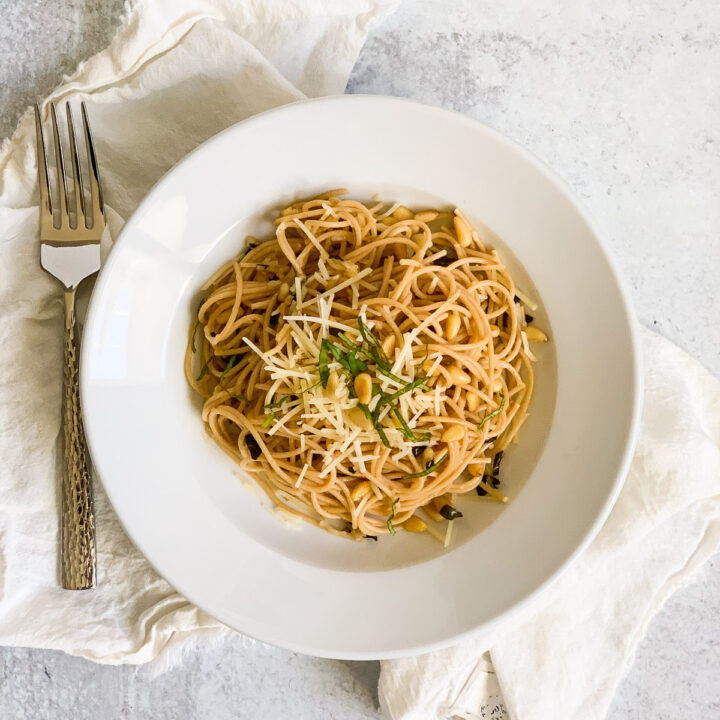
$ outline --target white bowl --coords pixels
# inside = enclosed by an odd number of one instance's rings
[[[444,646],[528,604],[589,543],[610,510],[628,466],[639,419],[640,391],[637,349],[629,305],[599,238],[565,187],[540,163],[501,135],[463,116],[396,98],[345,95],[285,106],[235,125],[199,147],[159,182],[126,225],[96,284],[87,321],[82,356],[82,398],[90,450],[100,478],[128,534],[162,575],[192,601],[234,629],[279,646],[320,656],[360,659],[400,656]],[[183,377],[183,357],[189,324],[200,286],[219,264],[238,252],[246,235],[269,233],[271,214],[294,199],[335,187],[349,187],[353,196],[368,199],[374,194],[418,206],[455,205],[498,235],[497,246],[524,289],[543,300],[537,323],[547,329],[552,342],[541,348],[530,418],[504,464],[503,477],[511,501],[506,507],[466,498],[455,544],[447,552],[432,538],[403,533],[364,545],[337,538],[309,526],[294,531],[276,521],[234,463],[209,441],[201,424],[199,408]]]

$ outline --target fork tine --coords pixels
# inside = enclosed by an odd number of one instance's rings
[[[76,228],[81,224],[81,218],[85,216],[85,200],[81,174],[79,168],[79,164],[74,123],[70,102],[66,102],[66,109],[68,130],[72,168],[73,184],[75,195]]]
[[[56,112],[54,103],[51,103],[51,115],[53,130],[53,134],[55,149],[55,154],[58,182],[60,202],[60,227],[66,224],[69,225],[68,208],[68,200],[62,147],[59,134]]]
[[[36,103],[35,108],[36,140],[37,144],[37,158],[39,185],[41,204],[41,211],[44,210],[52,225],[52,201],[49,184],[46,153],[39,108]],[[41,214],[41,221],[45,218]]]
[[[90,184],[91,198],[93,214],[93,227],[95,227],[99,217],[104,214],[104,204],[96,157],[89,124],[85,102],[81,102],[82,117],[87,150]]]

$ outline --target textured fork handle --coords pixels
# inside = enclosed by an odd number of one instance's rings
[[[62,584],[64,588],[74,590],[90,589],[96,585],[96,548],[92,485],[88,466],[86,444],[79,397],[78,344],[76,337],[74,311],[75,289],[65,292],[65,336],[63,394],[63,467],[62,490],[62,546],[61,550]]]

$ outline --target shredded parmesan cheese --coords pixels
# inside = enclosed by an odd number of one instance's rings
[[[306,462],[298,476],[298,478],[294,485],[295,488],[299,488],[301,484],[306,472],[307,472],[309,466]]]

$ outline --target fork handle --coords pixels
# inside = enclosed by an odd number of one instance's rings
[[[78,342],[75,330],[75,289],[65,291],[65,336],[63,390],[63,466],[62,489],[62,541],[61,548],[62,588],[77,590],[93,588],[96,584],[96,547],[92,484],[88,466],[86,443],[79,397]]]

